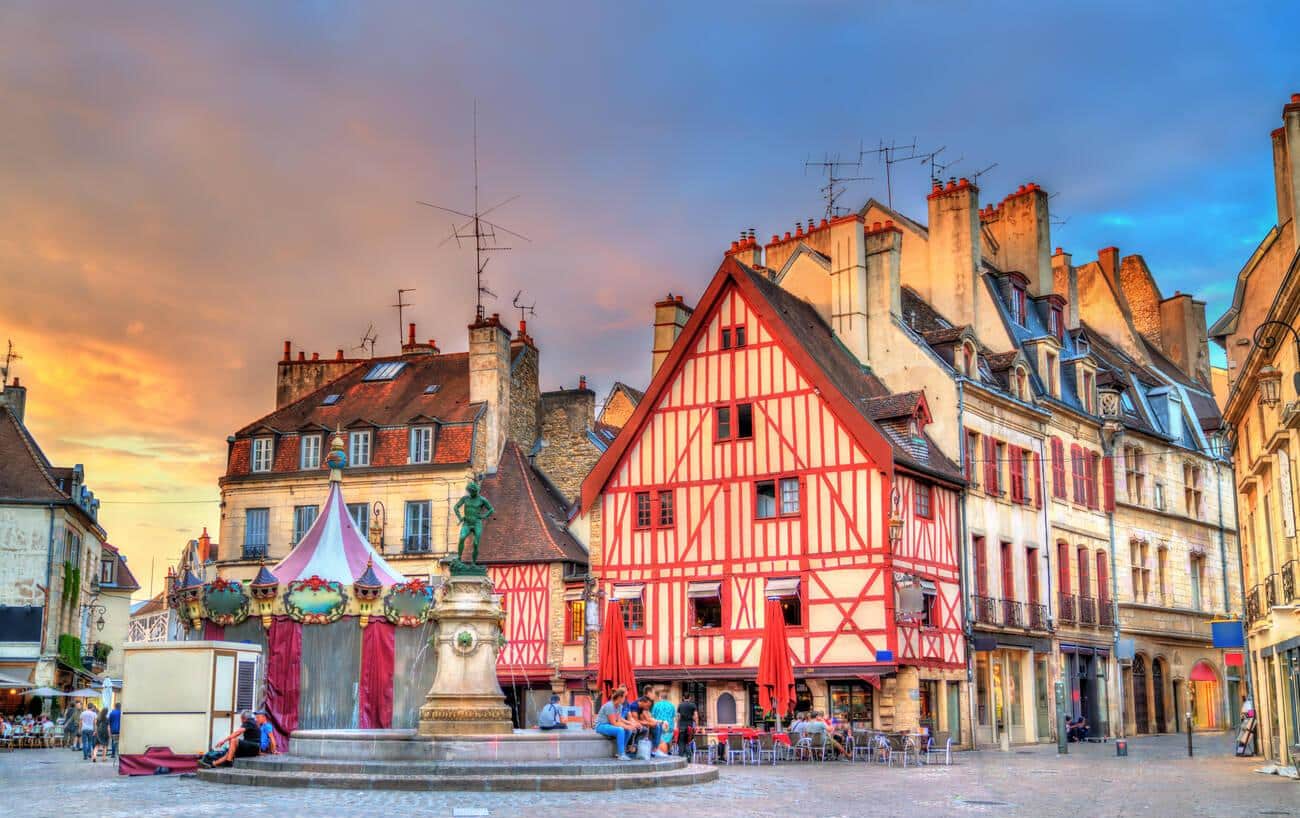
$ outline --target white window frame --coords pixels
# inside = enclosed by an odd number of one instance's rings
[[[301,539],[310,529],[319,515],[319,506],[315,505],[300,505],[293,508],[293,536],[292,541],[294,544],[298,543]],[[308,509],[311,509],[310,519],[305,526],[300,525],[301,520],[305,516]]]
[[[370,520],[370,503],[346,503],[346,510],[349,517],[357,528],[359,533],[364,537],[368,536],[368,531]],[[356,510],[363,511],[362,518],[359,522]]]
[[[300,469],[304,470],[317,469],[321,464],[322,435],[318,434],[300,436]]]
[[[269,546],[269,508],[263,507],[245,508],[245,524],[244,541],[243,545],[248,546]],[[263,535],[260,542],[252,542],[249,537],[250,531],[249,523],[253,514],[261,512],[265,520],[265,525],[262,531]]]
[[[428,425],[411,427],[409,438],[409,464],[427,464],[432,462],[433,456],[433,427]]]
[[[372,432],[368,429],[349,432],[349,452],[348,463],[349,467],[366,466],[371,465],[372,455]]]
[[[272,471],[274,453],[274,439],[270,437],[257,437],[252,439],[250,455],[250,470],[255,473],[263,473]]]

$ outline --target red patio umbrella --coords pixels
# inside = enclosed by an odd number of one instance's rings
[[[766,603],[765,615],[766,619],[756,680],[759,706],[766,712],[776,712],[779,721],[790,713],[796,700],[794,672],[786,636],[785,621],[780,599],[769,598]]]
[[[636,697],[636,682],[624,630],[619,601],[611,600],[608,606],[604,624],[599,643],[599,664],[597,681],[602,703],[609,700],[613,690],[619,687],[625,687],[631,696]]]

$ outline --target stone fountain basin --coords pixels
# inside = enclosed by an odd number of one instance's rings
[[[517,730],[505,735],[420,736],[415,729],[331,729],[327,730],[298,730],[291,734],[290,751],[294,757],[305,759],[396,761],[440,761],[509,762],[568,761],[611,758],[613,752],[612,741],[589,730]]]

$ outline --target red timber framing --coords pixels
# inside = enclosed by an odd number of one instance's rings
[[[550,594],[550,563],[526,563],[518,564],[488,565],[488,574],[506,612],[505,633],[507,643],[497,657],[498,676],[502,683],[546,680],[554,675],[554,668],[548,661]]]
[[[799,615],[787,628],[798,674],[812,668],[849,675],[891,670],[906,650],[909,664],[961,664],[959,595],[953,527],[957,493],[933,483],[930,519],[915,515],[912,477],[896,476],[892,448],[882,431],[835,385],[739,262],[727,257],[624,430],[584,482],[580,514],[599,510],[601,550],[592,567],[604,592],[616,596],[639,592],[645,610],[645,630],[628,633],[632,662],[646,678],[670,678],[693,671],[707,678],[743,677],[758,665],[767,583],[797,580]],[[933,607],[936,627],[896,623],[894,575],[899,571],[924,575],[942,589]],[[671,490],[676,513],[673,526],[647,529],[635,527],[636,494]],[[753,437],[716,441],[714,407],[751,405]],[[691,597],[717,586],[722,612],[720,627],[701,627],[691,617]],[[892,490],[898,485],[907,528],[899,554],[891,553],[887,536]],[[746,346],[722,349],[720,328],[744,326]]]

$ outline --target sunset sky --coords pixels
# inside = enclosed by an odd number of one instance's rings
[[[954,176],[998,165],[980,178],[983,201],[994,201],[1032,180],[1053,191],[1054,239],[1082,263],[1108,244],[1145,255],[1167,294],[1178,288],[1207,299],[1211,320],[1223,310],[1239,267],[1275,218],[1269,136],[1290,93],[1300,91],[1297,4],[1182,4],[1175,14],[1151,4],[1034,3],[1035,14],[995,3],[617,3],[6,3],[0,11],[0,344],[11,338],[23,356],[13,370],[29,388],[27,423],[56,464],[85,463],[89,484],[103,501],[102,520],[146,587],[205,524],[216,535],[226,435],[273,408],[275,364],[284,339],[324,355],[355,346],[373,321],[384,353],[396,350],[395,290],[412,286],[410,318],[446,351],[463,350],[473,306],[472,257],[448,243],[449,218],[415,203],[421,198],[464,210],[472,206],[471,111],[477,98],[483,204],[520,196],[493,215],[530,239],[489,265],[489,284],[501,297],[488,307],[507,316],[516,289],[538,305],[529,326],[542,349],[543,389],[572,384],[584,372],[601,395],[614,378],[642,386],[648,378],[650,304],[669,290],[695,299],[736,233],[753,226],[761,239],[822,211],[816,178],[803,161],[891,139],[944,150]],[[916,162],[895,166],[895,205],[924,221],[928,171]],[[869,156],[844,203],[884,196],[883,169]]]

